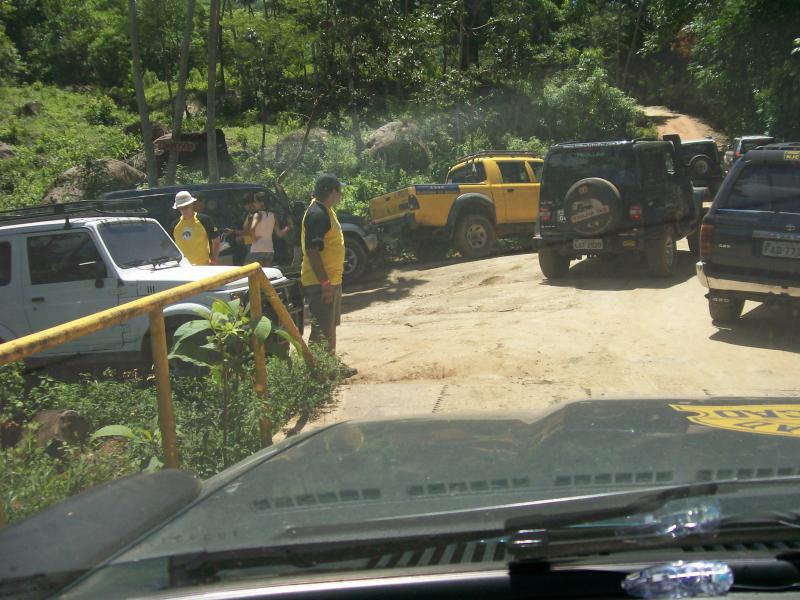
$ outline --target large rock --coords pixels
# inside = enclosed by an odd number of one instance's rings
[[[267,154],[274,154],[274,164],[279,169],[286,168],[294,161],[301,149],[305,135],[305,129],[298,129],[282,137]],[[325,157],[328,139],[328,132],[322,128],[312,127],[309,133],[304,154],[302,158],[302,164],[313,169],[321,168],[323,158]]]
[[[4,142],[0,142],[0,160],[13,158],[15,155],[12,147]]]
[[[365,142],[365,146],[370,154],[381,158],[388,164],[402,168],[406,170],[426,168],[431,160],[431,153],[421,136],[417,125],[410,121],[393,121],[382,126],[371,133]]]
[[[34,434],[34,442],[37,447],[44,448],[50,455],[61,456],[64,445],[81,446],[85,443],[91,431],[90,423],[83,417],[73,410],[52,409],[38,412],[31,421],[39,425]]]
[[[42,204],[55,204],[74,200],[89,199],[96,197],[103,193],[120,189],[132,188],[146,181],[146,175],[142,172],[121,161],[110,159],[98,159],[88,164],[69,169],[57,177],[53,185],[45,194],[42,200]]]
[[[192,133],[182,133],[180,142],[187,147],[178,152],[178,164],[183,166],[192,171],[202,171],[204,175],[208,175],[207,137],[205,132],[196,132]],[[224,177],[229,177],[235,174],[235,167],[229,153],[224,133],[221,129],[216,129],[217,156],[219,168],[219,176]],[[155,140],[156,156],[160,174],[165,173],[169,152],[169,147],[172,141],[172,134],[170,133]]]

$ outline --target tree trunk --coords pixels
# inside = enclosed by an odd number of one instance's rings
[[[627,92],[626,86],[628,73],[630,64],[635,48],[641,20],[646,0],[640,0],[635,23],[635,27],[626,59],[626,60],[622,74],[621,87],[622,90]]]
[[[216,117],[215,113],[216,103],[216,57],[219,35],[218,31],[219,25],[219,0],[210,0],[210,8],[208,42],[208,79],[207,102],[207,120],[206,124],[207,142],[208,167],[209,181],[213,183],[219,183],[219,173],[216,143]]]
[[[136,2],[135,0],[128,0],[129,21],[132,58],[133,76],[140,119],[144,146],[148,184],[151,188],[159,186],[158,173],[152,136],[152,131],[144,91],[143,78],[138,36]]]
[[[195,5],[195,0],[187,0],[186,19],[184,27],[180,56],[177,93],[173,109],[172,140],[176,142],[180,141],[185,104],[185,88],[188,71],[188,65],[190,46],[193,29],[193,20]],[[178,152],[171,149],[169,156],[166,177],[167,185],[174,185],[176,176]]]
[[[355,63],[351,49],[350,72],[348,82],[348,87],[350,99],[351,129],[353,138],[355,145],[356,156],[359,163],[361,163],[364,144],[361,136],[360,123],[360,119],[355,97],[355,75],[354,77]]]

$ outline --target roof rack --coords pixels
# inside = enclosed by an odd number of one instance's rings
[[[149,214],[146,209],[136,208],[108,210],[104,201],[92,200],[35,206],[10,210],[0,211],[0,224],[25,223],[54,220],[64,217],[65,229],[70,226],[69,221],[70,217],[99,217],[106,216],[125,217],[145,217]],[[107,204],[121,204],[117,202]]]
[[[796,150],[800,149],[800,142],[782,142],[780,143],[775,143],[767,144],[760,146],[754,149],[761,150]]]
[[[525,156],[537,158],[541,157],[540,153],[533,151],[519,151],[497,150],[489,150],[485,151],[482,151],[458,158],[455,162],[458,163],[477,158],[482,157],[495,155],[508,156]]]

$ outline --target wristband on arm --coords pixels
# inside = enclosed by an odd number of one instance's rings
[[[323,280],[325,281],[321,281],[321,284],[320,284],[323,289],[328,289],[326,288],[330,287],[330,283],[328,279]]]

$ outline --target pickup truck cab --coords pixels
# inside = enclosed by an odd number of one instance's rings
[[[113,216],[91,209],[92,201],[0,213],[0,302],[4,308],[0,317],[0,343],[61,324],[161,291],[219,273],[231,267],[191,265],[157,221],[147,218]],[[55,359],[80,357],[82,362],[139,364],[149,358],[148,317],[139,317],[61,345],[36,355],[30,363],[50,362]],[[197,312],[209,309],[215,299],[228,301],[237,297],[247,299],[248,281],[242,279],[163,308],[168,335],[183,323],[197,318]],[[303,326],[303,305],[302,290],[297,282],[286,278],[278,269],[264,268],[265,272],[301,331]],[[266,301],[263,309],[267,316],[275,317]]]
[[[445,184],[415,185],[373,198],[370,202],[369,210],[372,223],[385,232],[398,234],[410,240],[419,258],[434,258],[438,255],[443,256],[452,246],[467,258],[488,255],[496,238],[528,235],[533,234],[538,214],[540,179],[543,160],[531,152],[490,151],[463,157],[449,170]]]

